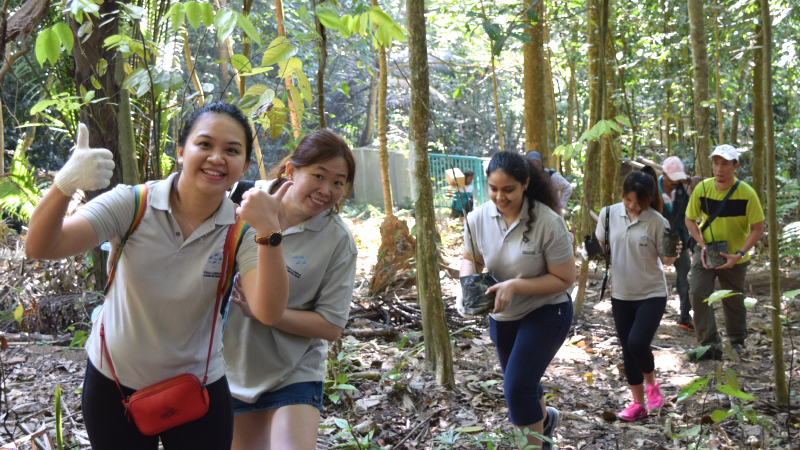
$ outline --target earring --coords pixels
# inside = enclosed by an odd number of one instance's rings
[[[183,163],[183,159],[181,156],[178,160],[178,163],[181,164]]]

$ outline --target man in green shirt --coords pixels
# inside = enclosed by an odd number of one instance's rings
[[[685,222],[689,231],[701,250],[694,253],[690,277],[690,298],[693,306],[696,337],[701,346],[710,346],[704,354],[697,349],[686,354],[693,360],[722,359],[722,346],[715,319],[713,307],[704,301],[713,293],[715,279],[719,279],[721,288],[734,291],[739,294],[722,299],[727,334],[734,350],[740,355],[744,354],[744,341],[747,335],[746,310],[744,303],[744,292],[746,269],[749,262],[749,250],[756,245],[763,234],[764,216],[762,207],[755,191],[748,185],[740,180],[736,189],[728,199],[720,213],[702,233],[701,229],[736,183],[735,171],[739,166],[737,149],[729,145],[719,145],[712,154],[714,178],[704,180],[694,189],[687,207]],[[709,268],[706,259],[706,245],[713,241],[727,241],[728,253],[719,253],[728,261],[717,268]],[[702,219],[701,225],[697,224],[697,219]]]

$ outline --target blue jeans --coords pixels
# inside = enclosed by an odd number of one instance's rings
[[[291,384],[277,390],[265,392],[253,403],[249,403],[235,398],[232,399],[233,403],[234,414],[241,414],[264,409],[272,409],[290,405],[307,404],[317,407],[322,413],[323,386],[323,382],[300,382]]]
[[[490,317],[490,330],[491,338],[497,348],[498,357],[504,373],[504,393],[507,403],[511,423],[517,426],[527,426],[545,419],[540,402],[543,395],[543,388],[540,381],[546,369],[567,337],[573,319],[573,305],[571,300],[559,304],[543,306],[531,312],[521,319],[513,321],[496,321]]]

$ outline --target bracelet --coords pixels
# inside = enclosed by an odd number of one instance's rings
[[[746,255],[742,250],[738,250],[734,253],[737,253],[741,255],[743,259]]]

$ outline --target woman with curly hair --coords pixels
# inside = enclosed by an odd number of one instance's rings
[[[486,291],[495,294],[494,308],[490,316],[490,331],[505,378],[504,391],[512,424],[521,432],[527,435],[527,444],[540,445],[545,449],[552,447],[549,441],[541,442],[540,435],[551,439],[559,421],[559,413],[554,407],[545,408],[541,378],[568,334],[573,315],[573,304],[567,292],[574,283],[576,274],[573,250],[573,237],[557,211],[557,199],[550,182],[521,155],[510,152],[500,152],[493,156],[486,171],[491,202],[483,204],[468,215],[469,230],[465,234],[465,245],[460,276],[480,273],[486,266],[499,282]]]

